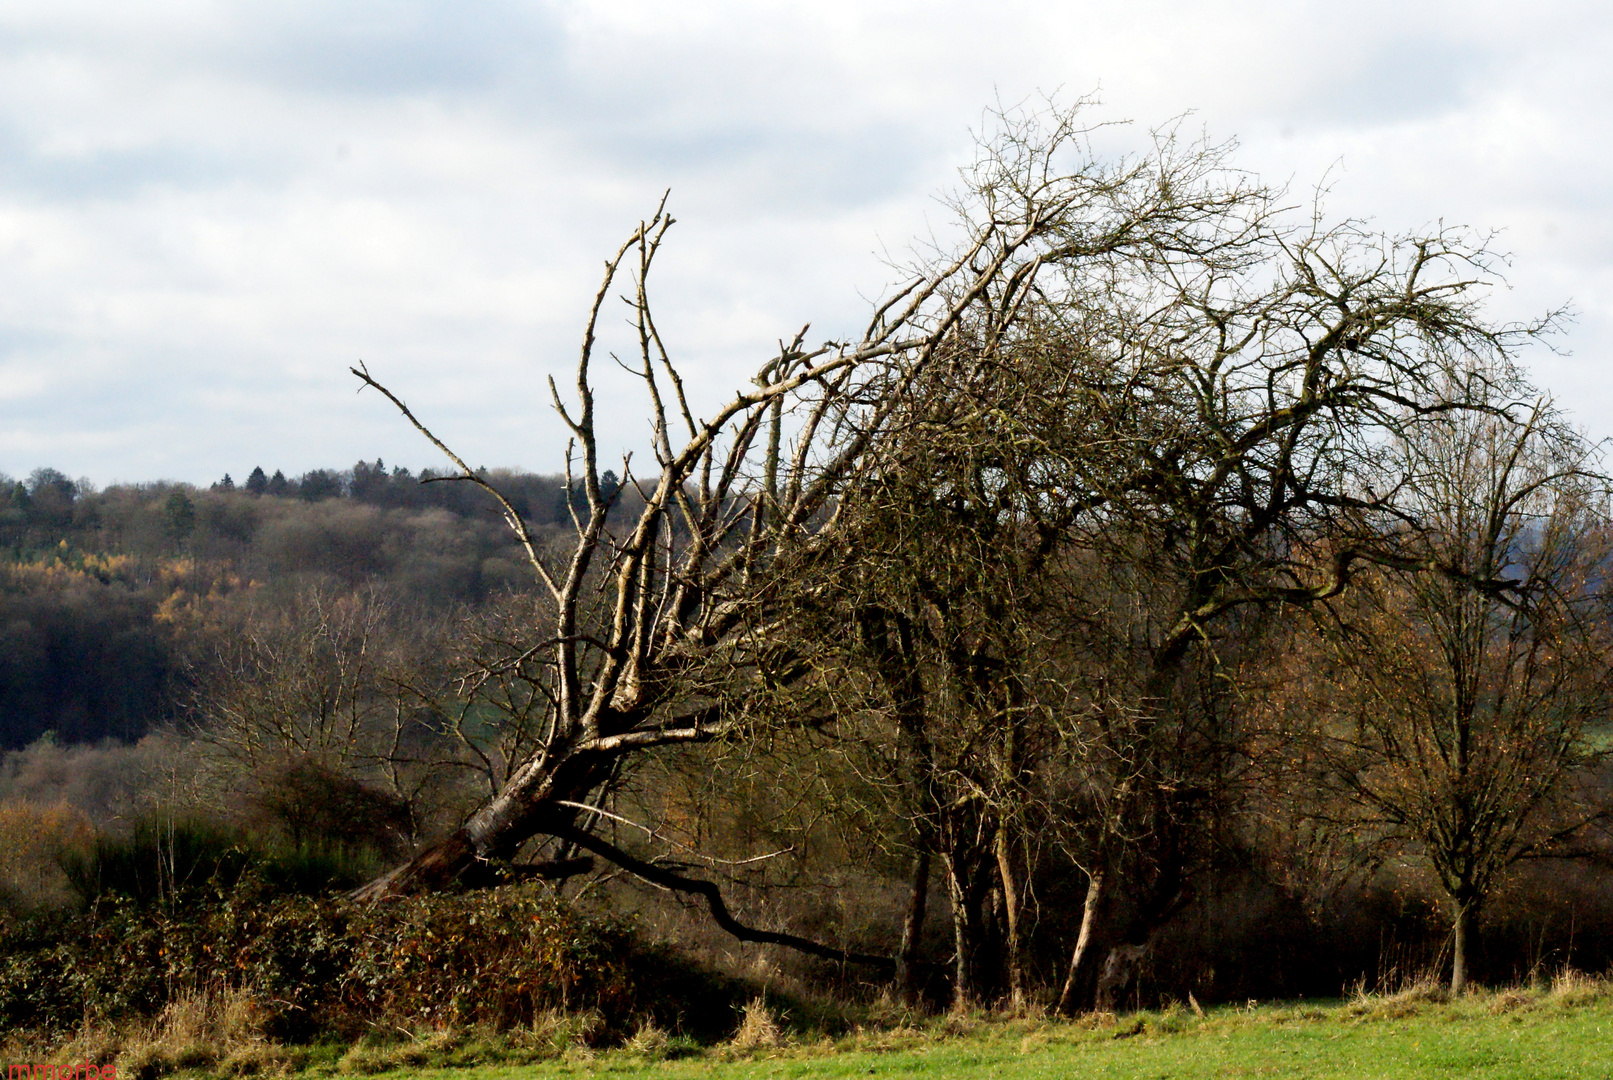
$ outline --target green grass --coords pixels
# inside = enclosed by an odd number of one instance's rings
[[[369,1045],[284,1048],[249,1040],[227,1054],[214,1047],[162,1039],[119,1052],[119,1076],[289,1075],[300,1080],[368,1076],[391,1080],[544,1080],[601,1076],[653,1080],[735,1080],[886,1077],[1120,1080],[1248,1077],[1359,1080],[1459,1077],[1483,1080],[1613,1080],[1613,985],[1570,975],[1537,990],[1479,991],[1452,1002],[1428,986],[1389,996],[1365,995],[1350,1001],[1214,1008],[1199,1016],[1185,1008],[1067,1021],[950,1016],[860,1028],[837,1037],[775,1024],[769,1013],[752,1008],[734,1042],[711,1047],[644,1029],[624,1047],[593,1051],[584,1045],[599,1032],[584,1018],[551,1017],[531,1032],[436,1032]],[[64,1060],[97,1056],[87,1047],[63,1048]]]
[[[560,1060],[535,1064],[444,1069],[406,1069],[384,1074],[400,1080],[488,1080],[596,1076],[666,1080],[886,1077],[1121,1080],[1248,1077],[1359,1080],[1447,1077],[1531,1080],[1613,1078],[1613,997],[1604,986],[1571,981],[1552,990],[1479,993],[1448,1004],[1427,989],[1342,1003],[1211,1009],[1202,1018],[1181,1009],[1075,1023],[1016,1020],[941,1020],[918,1027],[858,1032],[840,1039],[796,1037],[777,1046],[744,1050],[729,1046],[703,1049],[676,1044],[650,1050],[572,1051]]]

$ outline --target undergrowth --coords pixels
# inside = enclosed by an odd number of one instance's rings
[[[601,1039],[618,1040],[642,1021],[709,1039],[727,1031],[735,1009],[751,993],[735,980],[704,972],[665,949],[643,942],[628,923],[582,913],[539,885],[513,885],[458,894],[437,894],[369,908],[338,898],[276,895],[250,875],[232,887],[173,906],[151,904],[114,894],[82,912],[20,922],[0,930],[0,1031],[28,1032],[45,1041],[60,1041],[85,1028],[131,1031],[155,1025],[170,1033],[152,1042],[178,1046],[204,1023],[254,1032],[266,1042],[294,1044],[431,1030],[548,1031],[555,1015],[596,1015]]]
[[[355,1038],[291,1046],[266,1034],[264,999],[242,990],[179,994],[154,1020],[125,1024],[88,1024],[59,1041],[15,1037],[0,1045],[0,1059],[67,1065],[116,1063],[119,1076],[145,1080],[163,1076],[348,1075],[412,1074],[427,1069],[560,1063],[588,1070],[631,1071],[654,1063],[696,1059],[715,1065],[836,1058],[846,1055],[923,1055],[953,1047],[1021,1055],[1062,1046],[1164,1046],[1177,1037],[1212,1036],[1217,1041],[1285,1032],[1337,1032],[1329,1039],[1405,1031],[1407,1022],[1428,1024],[1528,1022],[1613,1005],[1613,983],[1568,969],[1528,985],[1466,993],[1454,999],[1440,986],[1423,980],[1391,993],[1358,993],[1343,1001],[1229,1005],[1200,1009],[1178,1004],[1126,1015],[1096,1012],[1069,1021],[1036,1014],[1012,1016],[987,1012],[922,1015],[878,1005],[841,1011],[828,1023],[829,1010],[770,994],[726,1002],[727,1031],[718,1039],[704,1039],[663,1027],[648,1015],[615,1029],[598,1010],[542,1010],[520,1025],[377,1025]]]

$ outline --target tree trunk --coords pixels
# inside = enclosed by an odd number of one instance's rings
[[[1022,902],[1012,862],[1007,824],[1000,824],[996,832],[994,847],[1003,900],[1006,931],[1004,946],[1005,965],[1010,997],[1010,1005],[1015,1013],[1022,1012],[1026,1005],[1026,981],[1023,966],[1020,919]]]
[[[954,981],[951,1008],[961,1013],[969,1008],[975,996],[971,974],[973,951],[972,917],[969,892],[960,876],[961,870],[954,857],[948,856],[946,860],[954,939]]]
[[[579,810],[563,803],[584,803],[612,775],[613,756],[575,753],[556,762],[531,762],[514,773],[501,791],[451,835],[417,853],[411,860],[354,891],[351,898],[370,903],[438,890],[474,875],[492,860],[512,858],[532,836],[566,830],[577,820]]]
[[[1471,900],[1457,899],[1453,927],[1453,954],[1451,988],[1452,997],[1464,993],[1467,982],[1467,943],[1474,904]]]
[[[1100,865],[1090,873],[1083,909],[1083,915],[1077,940],[1069,964],[1066,976],[1055,1011],[1059,1014],[1067,1015],[1073,1010],[1075,990],[1078,974],[1091,947],[1098,911],[1104,898],[1103,891],[1105,876],[1105,870]]]
[[[1099,1011],[1118,1012],[1124,1003],[1127,991],[1134,988],[1139,972],[1140,963],[1147,950],[1147,945],[1119,944],[1110,950],[1099,978],[1095,998]]]
[[[927,849],[921,849],[916,857],[912,875],[909,904],[903,920],[900,950],[897,963],[899,994],[904,1005],[912,1007],[918,1004],[920,991],[917,962],[927,906],[932,853]]]

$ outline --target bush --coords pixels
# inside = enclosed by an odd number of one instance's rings
[[[296,1042],[327,1033],[349,1038],[380,1025],[403,1029],[527,1026],[556,1011],[598,1014],[609,1037],[621,1037],[646,1020],[675,1030],[715,1034],[731,1026],[736,1004],[748,996],[735,985],[711,978],[640,942],[628,924],[585,915],[539,885],[518,885],[467,893],[422,897],[374,908],[335,898],[274,895],[257,873],[249,872],[211,901],[154,907],[114,893],[78,915],[39,919],[0,931],[0,1028],[63,1034],[85,1022],[149,1022],[186,994],[247,990],[266,1006],[262,1029],[271,1038]]]

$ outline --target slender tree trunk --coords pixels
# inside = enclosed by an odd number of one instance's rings
[[[974,989],[971,974],[973,947],[969,891],[961,877],[961,869],[953,856],[947,856],[946,863],[953,924],[954,948],[954,982],[951,1009],[959,1012],[967,1010],[974,1000]]]
[[[903,920],[900,951],[897,964],[899,990],[903,1004],[912,1007],[918,1003],[920,991],[917,961],[927,907],[932,853],[926,848],[921,848],[915,860],[912,876],[909,904]]]
[[[1057,1013],[1067,1015],[1072,1011],[1078,974],[1091,948],[1098,911],[1104,898],[1103,893],[1106,872],[1099,866],[1090,873],[1083,909],[1083,914],[1079,932],[1056,1008]]]
[[[1017,1013],[1024,1010],[1026,1003],[1026,981],[1023,966],[1020,919],[1022,901],[1013,865],[1007,825],[999,824],[995,838],[994,847],[1003,900],[1006,929],[1004,953],[1011,1008]]]
[[[1451,986],[1451,993],[1454,997],[1464,992],[1467,982],[1467,941],[1469,933],[1473,905],[1472,901],[1459,899],[1456,904],[1453,928],[1453,956]]]

